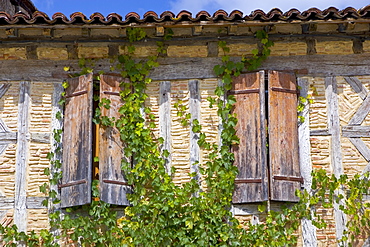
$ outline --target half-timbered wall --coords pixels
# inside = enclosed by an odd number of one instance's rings
[[[12,218],[21,230],[36,230],[48,225],[47,209],[40,204],[45,196],[40,192],[39,188],[43,183],[48,181],[48,177],[44,175],[44,169],[50,166],[49,161],[46,157],[50,149],[50,138],[53,109],[53,101],[52,97],[54,89],[54,83],[38,82],[30,82],[22,81],[20,82],[9,81],[0,84],[1,90],[0,107],[1,111],[0,116],[0,133],[1,137],[0,146],[1,148],[0,165],[0,205],[1,219],[3,224],[10,224]]]
[[[53,141],[51,133],[60,123],[55,118],[62,81],[68,78],[68,73],[63,70],[63,66],[70,66],[71,71],[78,71],[78,58],[102,58],[96,63],[100,70],[109,71],[109,58],[126,51],[121,41],[113,41],[125,35],[125,30],[109,26],[86,29],[72,26],[56,27],[49,29],[42,27],[26,28],[13,27],[0,27],[0,38],[13,41],[0,46],[0,224],[16,223],[21,230],[37,230],[48,226],[47,209],[40,204],[44,197],[37,188],[49,179],[43,173],[43,168],[50,166],[45,154],[50,151]],[[261,69],[294,73],[302,96],[310,95],[314,102],[304,110],[305,122],[298,126],[299,163],[305,188],[309,188],[311,180],[310,173],[312,169],[322,168],[333,174],[339,175],[344,173],[352,175],[370,170],[370,68],[370,41],[364,40],[359,47],[357,41],[351,37],[296,36],[302,35],[302,30],[293,24],[288,26],[277,26],[269,32],[275,43],[270,56]],[[160,66],[151,73],[152,82],[148,87],[146,104],[152,108],[157,126],[153,134],[163,137],[165,141],[163,148],[172,152],[165,165],[175,167],[174,182],[180,184],[190,180],[188,173],[199,171],[194,161],[207,162],[207,154],[196,145],[197,134],[192,132],[190,127],[182,127],[174,104],[181,100],[187,111],[199,120],[210,141],[220,143],[220,124],[216,108],[209,109],[207,97],[215,97],[214,90],[220,82],[214,75],[213,67],[221,62],[222,50],[217,47],[218,27],[205,27],[200,29],[188,27],[174,27],[174,39],[166,44],[167,54],[159,59]],[[302,222],[300,246],[336,246],[336,239],[341,236],[346,219],[340,211],[323,209],[319,212],[330,222],[328,229],[317,231],[308,220]],[[258,27],[248,28],[243,26],[236,28],[226,27],[227,32],[222,33],[229,44],[231,57],[250,55],[251,49],[257,47],[252,34]],[[234,205],[231,210],[239,220],[263,221],[263,215],[258,214],[256,203]],[[156,48],[155,42],[149,38],[146,42],[139,43],[134,55],[138,58],[155,54]],[[370,30],[360,23],[346,33],[359,33]],[[44,38],[44,43],[17,43],[15,37],[32,40]],[[151,37],[160,36],[159,28],[152,27],[145,30]],[[334,28],[317,28],[320,33],[336,32]],[[276,209],[282,203],[271,203],[271,208]],[[111,42],[102,42],[105,37],[112,38]],[[205,35],[207,39],[196,38]],[[285,37],[289,33],[297,35]],[[81,36],[84,41],[77,41]]]

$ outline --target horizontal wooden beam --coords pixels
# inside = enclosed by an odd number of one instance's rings
[[[42,143],[50,143],[50,138],[51,134],[49,133],[31,133],[31,142]]]
[[[311,130],[310,132],[310,136],[328,136],[332,135],[330,134],[328,129],[320,129],[316,130]]]
[[[39,209],[48,208],[44,206],[42,204],[43,199],[44,200],[48,198],[44,197],[27,197],[26,200],[26,208],[29,209]],[[14,207],[14,204],[15,198],[3,197],[1,197],[0,200],[0,210],[11,209],[15,208]]]
[[[50,143],[50,133],[30,133],[30,135],[27,135],[27,138],[31,140],[31,142],[45,143]],[[17,132],[0,132],[0,145],[12,143],[15,143],[17,139]]]
[[[0,132],[0,140],[3,142],[13,142],[13,141],[15,142],[17,138],[17,132]]]
[[[370,75],[370,70],[367,68],[370,63],[370,57],[366,54],[351,54],[349,55],[313,55],[291,56],[270,56],[262,65],[261,69],[278,70],[294,71],[299,75],[324,76],[340,75],[345,76],[366,75]],[[62,60],[58,61],[44,60],[9,60],[1,61],[0,72],[2,81],[23,81],[21,80],[40,82],[60,82],[69,77],[67,72],[62,69],[66,66],[70,67],[69,73],[79,72],[78,59],[74,60]],[[199,79],[214,78],[216,77],[213,70],[214,66],[222,63],[221,58],[215,57],[191,58],[175,58],[165,57],[158,59],[160,66],[154,68],[150,75],[153,80]],[[100,70],[109,72],[111,67],[110,59],[101,59],[96,62],[96,67]],[[237,61],[241,58],[231,57],[231,61]]]
[[[370,137],[370,126],[342,126],[342,136],[345,137],[352,137],[350,138],[357,137]]]

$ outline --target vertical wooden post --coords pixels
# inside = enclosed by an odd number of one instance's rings
[[[191,116],[191,120],[190,118],[191,124],[196,118],[200,123],[200,102],[199,81],[197,80],[189,80],[188,84],[190,95],[189,105],[189,109]],[[192,173],[196,173],[196,176],[192,177],[199,182],[200,177],[198,164],[195,162],[199,162],[200,156],[200,151],[198,143],[197,143],[199,139],[199,133],[194,133],[191,128],[190,130],[190,172]],[[192,128],[192,123],[191,126]]]
[[[331,163],[334,175],[338,177],[343,174],[342,157],[341,152],[340,127],[340,123],[338,106],[337,83],[335,77],[326,77],[325,80],[326,94],[328,111],[328,124],[329,134],[331,134]],[[340,203],[334,203],[334,211],[336,227],[336,235],[337,239],[341,239],[343,236],[346,224],[346,215],[339,208]]]
[[[30,104],[30,82],[21,82],[20,85],[19,101],[18,106],[18,130],[17,145],[16,158],[15,181],[15,190],[14,213],[14,222],[17,226],[19,230],[26,232],[27,228],[27,219],[26,196],[27,182],[26,178],[28,161],[29,137],[29,123],[28,123]]]
[[[61,99],[61,95],[64,90],[60,83],[54,83],[54,89],[52,101],[52,131],[62,129],[63,125],[63,120],[56,117],[56,115],[58,112],[62,113],[62,107],[59,103]],[[50,146],[50,151],[54,153],[53,160],[58,160],[62,162],[62,151],[56,152],[57,148],[61,148],[62,144],[61,142],[57,142],[54,138],[54,135],[52,135]],[[63,213],[60,206],[60,203],[54,205],[50,200],[48,208],[49,213],[52,213],[56,211]],[[59,192],[58,185],[50,185],[50,189],[58,192],[57,199],[62,199]],[[59,169],[51,165],[50,170],[51,168],[51,176],[56,173],[61,171],[59,167]],[[51,232],[56,236],[60,235],[60,229],[51,229]],[[62,137],[61,140],[62,142]]]
[[[299,145],[299,161],[300,165],[301,175],[304,181],[304,189],[310,192],[312,183],[312,175],[311,177],[312,167],[310,150],[310,146],[309,113],[309,105],[308,102],[302,112],[302,116],[304,117],[304,122],[300,123],[298,127]],[[302,221],[302,231],[303,243],[305,247],[316,247],[317,245],[316,227],[312,224],[312,220],[304,219]],[[298,85],[301,89],[300,90],[300,96],[307,97],[308,93],[309,83],[308,79],[298,78]]]
[[[163,81],[161,82],[160,83],[160,94],[159,119],[160,137],[164,138],[164,142],[162,146],[161,144],[161,151],[166,150],[170,152],[171,153],[171,82],[169,81]],[[165,164],[167,173],[171,175],[171,155],[170,153],[170,157],[165,158],[166,163]]]

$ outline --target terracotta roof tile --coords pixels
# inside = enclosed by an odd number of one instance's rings
[[[275,8],[266,13],[258,9],[251,12],[251,14],[243,16],[242,11],[234,10],[229,14],[223,10],[219,10],[212,14],[206,11],[201,11],[194,15],[190,12],[185,10],[181,11],[176,15],[168,10],[159,15],[153,11],[149,11],[144,14],[142,19],[138,13],[132,12],[128,13],[123,19],[121,15],[115,13],[111,13],[106,17],[99,13],[94,13],[88,19],[82,12],[76,12],[67,17],[61,13],[56,13],[50,18],[45,13],[37,11],[30,16],[20,13],[13,16],[0,11],[0,25],[15,25],[38,24],[47,24],[51,25],[60,24],[72,25],[77,24],[99,24],[110,25],[114,24],[127,25],[133,23],[171,23],[175,24],[179,23],[214,22],[239,22],[258,21],[262,22],[289,21],[297,20],[298,21],[323,20],[344,20],[351,19],[370,18],[370,4],[358,10],[351,7],[342,10],[332,7],[322,10],[315,8],[311,8],[302,12],[296,9],[291,9],[284,13],[279,9]]]

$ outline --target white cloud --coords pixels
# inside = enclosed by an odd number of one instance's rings
[[[285,12],[292,8],[296,8],[302,11],[306,10],[312,7],[316,7],[322,10],[327,8],[333,6],[339,9],[343,9],[349,6],[356,8],[360,8],[365,6],[369,4],[369,0],[357,0],[352,2],[347,0],[294,0],[296,1],[288,0],[217,0],[173,0],[175,1],[170,1],[171,9],[175,14],[184,9],[188,10],[194,14],[202,10],[206,10],[211,13],[218,9],[222,9],[228,12],[230,12],[235,9],[240,10],[246,15],[252,11],[257,9],[261,9],[266,12],[274,8],[278,8]]]

